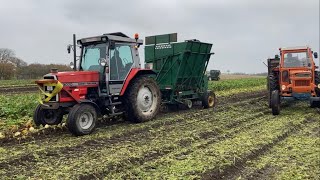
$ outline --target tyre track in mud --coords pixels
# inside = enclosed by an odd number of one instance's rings
[[[285,147],[289,145],[285,142],[290,138],[294,137],[296,138],[301,136],[305,136],[309,137],[310,136],[314,136],[315,138],[319,138],[320,132],[319,121],[320,119],[315,118],[313,121],[311,117],[311,123],[308,123],[308,125],[303,127],[293,134],[292,135],[294,136],[289,136],[283,141],[279,143],[278,143],[271,149],[264,153],[260,156],[256,158],[252,161],[248,163],[245,164],[250,166],[247,167],[250,167],[251,163],[255,161],[259,161],[259,159],[269,155],[267,154],[274,154],[274,148],[275,148],[283,146]],[[281,168],[273,165],[269,162],[265,164],[264,165],[264,166],[260,168],[254,169],[254,171],[252,171],[246,172],[246,168],[242,169],[241,172],[239,172],[234,175],[233,174],[234,179],[238,178],[240,175],[245,179],[251,180],[260,179],[272,179],[276,178],[274,176],[275,174],[279,174],[282,170]],[[317,126],[314,128],[309,128],[312,127],[312,124],[314,124]],[[312,129],[311,131],[312,133],[311,134],[307,131],[304,130],[309,130]],[[318,160],[320,157],[320,155],[318,155]],[[318,142],[318,146],[319,148],[319,144]],[[291,145],[288,146],[292,147]]]
[[[291,135],[295,134],[297,132],[302,129],[306,124],[311,123],[316,121],[316,119],[314,118],[309,117],[305,117],[305,119],[301,124],[295,125],[291,125],[291,127],[289,127],[289,130],[278,136],[270,143],[268,143],[262,146],[258,149],[253,151],[249,154],[243,157],[241,157],[239,161],[237,161],[232,165],[225,167],[222,172],[218,169],[211,171],[206,172],[202,175],[202,179],[207,180],[213,180],[215,179],[220,180],[224,180],[237,179],[241,174],[241,173],[246,167],[247,162],[250,161],[255,160],[267,153],[268,151],[278,144],[282,142]]]
[[[0,145],[3,147],[14,146],[18,144],[28,143],[31,141],[37,141],[37,143],[42,143],[40,142],[45,141],[48,139],[52,140],[53,139],[59,139],[63,135],[71,135],[66,128],[58,129],[54,129],[48,128],[50,129],[44,129],[34,135],[26,137],[25,139],[8,138],[0,140]],[[215,111],[218,112],[228,110],[220,107],[224,107],[227,108],[232,105],[240,102],[259,97],[264,98],[268,92],[264,90],[263,91],[259,91],[247,93],[243,93],[235,94],[231,96],[227,97],[217,97],[217,107],[215,107]],[[193,110],[188,110],[184,109],[176,111],[164,113],[160,113],[154,121],[155,123],[149,127],[154,128],[161,126],[163,122],[156,122],[156,120],[165,117],[169,117],[173,115],[179,115],[189,113],[193,113],[203,109],[199,106],[192,109]],[[99,121],[99,125],[103,125],[96,129],[101,130],[106,129],[106,126],[110,126],[115,125],[124,126],[129,122],[121,121],[111,122]],[[136,130],[128,133],[134,134],[149,130],[150,129],[146,129]],[[173,120],[172,122],[165,122],[171,125],[171,123],[179,123],[179,119],[178,121]]]
[[[61,149],[58,150],[60,151],[47,152],[50,156],[54,156],[61,153],[65,153],[72,154],[72,152],[76,152],[80,151],[79,149],[83,150],[84,146],[85,147],[90,149],[90,147],[97,148],[97,144],[99,147],[107,145],[105,144],[111,145],[115,143],[118,143],[125,140],[129,140],[127,138],[125,139],[121,139],[128,136],[129,135],[142,133],[147,131],[151,128],[143,128],[141,129],[137,129],[136,131],[132,131],[125,134],[120,135],[116,135],[112,138],[105,141],[105,143],[102,143],[96,140],[91,140],[83,142],[81,145],[70,147],[65,147]],[[36,162],[35,157],[32,155],[26,155],[16,159],[11,160],[13,161],[1,163],[0,167],[3,168],[7,168],[12,165],[15,166],[15,165],[20,165],[25,164],[22,162],[26,162],[24,163],[31,168],[34,161],[35,164]],[[163,126],[173,125],[181,122],[185,119],[179,119],[176,121],[172,122],[170,121],[166,123],[159,123],[151,125],[151,127],[155,128],[162,125]],[[230,129],[231,128],[235,125],[229,125]],[[160,150],[159,152],[160,156],[162,154]],[[142,137],[143,138],[147,138],[146,136]],[[149,155],[153,157],[155,156],[153,155]],[[19,164],[16,164],[16,162],[19,162]],[[241,103],[238,105],[241,106]],[[148,154],[145,156],[149,156]]]
[[[63,147],[59,150],[63,152],[47,152],[50,154],[57,154],[65,152],[76,151],[80,148],[86,147],[88,148],[93,147],[97,148],[97,144],[100,147],[106,145],[112,145],[120,143],[124,141],[131,140],[125,137],[132,137],[136,134],[142,134],[142,136],[145,136],[144,133],[147,132],[152,129],[161,126],[167,126],[166,130],[171,130],[167,128],[171,125],[175,125],[175,124],[183,122],[186,118],[181,118],[174,121],[169,121],[153,124],[150,125],[150,126],[134,130],[135,131],[130,131],[123,134],[117,135],[115,135],[111,137],[106,139],[102,138],[99,138],[92,140],[85,141],[75,146],[69,147]],[[27,156],[22,156],[21,159],[23,159],[28,160],[33,159],[33,155],[25,155]],[[12,160],[12,162],[19,162],[21,158]],[[196,121],[192,121],[191,124],[195,124],[198,122]],[[243,105],[240,102],[239,106]],[[197,120],[202,122],[202,119]],[[171,126],[172,129],[175,126]],[[142,138],[146,138],[148,137],[144,137]],[[260,114],[257,115],[260,116]],[[189,124],[191,123],[186,123]]]
[[[192,150],[199,148],[199,149],[206,148],[206,146],[214,144],[218,142],[226,139],[235,137],[243,128],[250,129],[268,119],[262,119],[259,121],[254,122],[250,124],[244,124],[251,120],[261,116],[260,112],[259,114],[251,116],[252,117],[247,117],[245,121],[243,121],[236,123],[232,122],[226,125],[224,130],[230,130],[236,127],[240,128],[226,134],[220,131],[216,131],[216,129],[209,130],[198,134],[200,138],[191,137],[195,140],[200,140],[204,141],[209,140],[195,147],[189,148],[185,151],[180,153],[181,154],[176,154],[176,150],[180,148],[185,148],[189,146],[192,142],[189,141],[190,137],[185,138],[182,139],[177,142],[177,146],[164,147],[160,149],[153,150],[144,155],[140,157],[136,157],[122,160],[115,165],[111,163],[104,167],[103,170],[94,173],[90,173],[85,175],[81,175],[76,179],[82,179],[103,178],[110,173],[115,172],[121,172],[127,170],[131,167],[140,166],[144,164],[149,161],[155,160],[172,153],[175,153],[177,157],[182,156],[186,156],[194,151]],[[127,177],[121,177],[124,178],[130,178],[129,176]],[[247,126],[240,126],[245,125]],[[156,153],[153,152],[156,151]]]
[[[38,88],[36,85],[31,85],[27,86],[12,86],[0,87],[0,95],[3,94],[15,94],[26,93],[37,92]]]

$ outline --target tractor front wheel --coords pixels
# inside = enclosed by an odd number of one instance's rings
[[[278,90],[274,90],[273,92],[272,90],[271,97],[271,104],[272,114],[275,115],[279,115],[280,113],[280,97],[279,92]]]
[[[136,123],[143,122],[153,119],[159,111],[161,99],[159,87],[154,79],[147,76],[141,76],[134,79],[134,80],[131,84],[131,85],[127,90],[125,99],[126,103],[126,117],[129,121],[136,122]]]
[[[205,93],[204,93],[202,97],[202,105],[205,109],[210,108],[211,108],[215,107],[216,103],[216,96],[214,92],[210,91],[209,91]]]
[[[63,118],[63,113],[61,109],[44,109],[40,103],[36,108],[34,112],[33,119],[36,126],[40,126],[41,125],[45,126],[46,124],[51,125],[55,125],[60,124]]]
[[[67,121],[67,126],[70,132],[75,135],[78,136],[90,134],[94,129],[97,121],[97,113],[96,108],[89,104],[77,104],[70,110]]]
[[[317,100],[310,99],[310,107],[313,108],[320,107],[320,101],[315,101]]]

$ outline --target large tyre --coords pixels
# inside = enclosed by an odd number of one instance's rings
[[[318,71],[315,71],[315,84],[317,87],[316,86],[315,91],[318,97],[320,97],[320,87],[319,89],[320,83],[320,76]]]
[[[280,99],[279,92],[278,90],[274,90],[271,95],[271,102],[272,114],[275,115],[279,115],[280,113]]]
[[[278,77],[272,74],[267,77],[269,78],[268,81],[269,85],[268,83],[269,97],[268,95],[269,99],[268,97],[269,100],[269,108],[271,108],[271,95],[273,91],[278,90],[280,89],[279,84],[279,82]]]
[[[132,122],[137,122],[135,123],[144,122],[150,120],[154,118],[158,112],[160,108],[161,97],[159,88],[155,80],[147,76],[139,76],[133,80],[127,90],[125,97],[125,106],[126,110],[125,115],[126,113],[126,119]]]
[[[95,127],[97,120],[97,113],[96,108],[89,104],[77,104],[70,110],[67,121],[67,126],[70,132],[75,135],[78,136],[90,134],[95,128]]]
[[[207,91],[207,92],[203,94],[201,101],[202,101],[202,105],[205,109],[210,108],[211,108],[215,107],[216,103],[216,97],[215,93],[211,91]]]
[[[63,113],[61,109],[44,109],[40,103],[36,108],[34,112],[33,119],[36,126],[40,126],[41,125],[45,126],[46,124],[51,125],[55,125],[60,124],[63,118]]]
[[[313,108],[320,108],[320,101],[315,100],[311,99],[310,100],[310,107]]]

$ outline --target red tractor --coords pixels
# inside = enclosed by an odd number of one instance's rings
[[[272,110],[273,115],[280,115],[280,106],[281,100],[285,99],[306,100],[310,100],[310,107],[319,107],[320,103],[320,85],[319,72],[315,69],[319,68],[315,64],[314,58],[318,58],[317,52],[313,52],[310,47],[304,47],[280,48],[280,58],[277,54],[274,58],[268,60],[268,79],[269,101],[269,106]]]
[[[75,71],[65,72],[58,72],[55,68],[41,80],[36,81],[42,94],[40,98],[40,103],[37,107],[34,113],[34,121],[36,125],[55,125],[61,123],[63,115],[68,114],[67,125],[68,129],[75,135],[83,135],[91,133],[95,127],[98,115],[118,116],[123,115],[129,120],[133,122],[141,122],[153,119],[159,110],[161,99],[160,91],[154,78],[155,72],[148,69],[141,69],[138,48],[143,42],[136,33],[135,38],[130,38],[121,32],[106,34],[99,36],[81,39],[77,41],[81,49],[81,53],[78,65],[76,68],[76,59],[73,64]],[[68,51],[73,47],[75,59],[76,57],[76,51],[75,34],[73,46],[69,46]]]

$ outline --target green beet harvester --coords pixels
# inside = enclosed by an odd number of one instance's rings
[[[216,98],[214,92],[208,90],[208,78],[205,74],[210,57],[213,53],[211,53],[212,44],[201,42],[198,40],[194,39],[183,42],[177,42],[177,33],[167,34],[163,35],[151,36],[145,38],[145,59],[146,67],[156,72],[156,80],[159,86],[162,96],[162,104],[174,105],[183,104],[190,108],[191,108],[194,102],[201,101],[204,108],[210,108],[215,106],[216,102]]]

